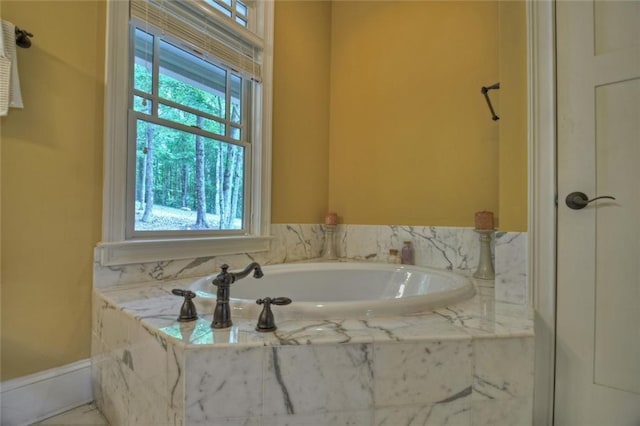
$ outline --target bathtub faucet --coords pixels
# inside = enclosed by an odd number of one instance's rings
[[[226,272],[229,267],[226,263],[221,266],[221,272],[213,279],[212,284],[217,287],[217,299],[214,311],[213,321],[211,325],[212,328],[229,328],[232,324],[230,313],[229,303],[230,285],[236,281],[246,277],[252,270],[254,278],[261,278],[263,274],[261,267],[258,263],[252,262],[242,271],[235,273]]]

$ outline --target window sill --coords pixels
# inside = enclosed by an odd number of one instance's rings
[[[242,236],[238,237],[227,237],[205,238],[146,240],[137,240],[114,242],[102,242],[98,244],[100,255],[101,266],[109,266],[160,261],[164,260],[183,259],[258,252],[269,250],[270,242],[273,237],[263,236],[258,237],[252,236]]]

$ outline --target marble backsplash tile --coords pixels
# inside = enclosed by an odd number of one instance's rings
[[[527,304],[529,296],[527,277],[527,233],[505,232],[498,232],[495,237],[495,296],[496,300],[510,303],[521,304]]]
[[[349,258],[383,262],[387,261],[389,250],[394,248],[400,250],[404,241],[411,241],[415,250],[415,260],[417,265],[462,272],[474,272],[479,256],[479,240],[471,228],[459,228],[424,226],[344,225],[338,225],[338,239],[339,243],[338,252],[340,256]]]
[[[99,248],[96,248],[94,258],[94,287],[103,288],[110,286],[146,282],[167,281],[185,278],[206,276],[218,272],[221,265],[226,263],[233,269],[241,268],[252,261],[256,261],[264,265],[292,262],[319,257],[324,239],[324,232],[322,226],[318,224],[273,224],[271,228],[272,243],[269,251],[258,253],[203,257],[192,259],[184,259],[112,266],[101,266],[100,261]]]
[[[347,225],[337,225],[336,234],[336,250],[339,257],[372,262],[387,262],[389,249],[400,249],[405,241],[413,241],[416,265],[444,269],[471,275],[477,267],[480,249],[479,236],[472,228],[454,227],[377,225]],[[244,267],[249,262],[256,261],[264,265],[300,261],[320,257],[324,242],[324,224],[272,224],[271,229],[273,240],[269,251],[258,253],[206,257],[114,266],[101,266],[96,252],[94,267],[94,287],[101,288],[132,283],[166,281],[184,278],[200,277],[217,273],[221,264],[228,263],[232,269]],[[528,301],[527,274],[527,234],[520,232],[496,232],[492,244],[494,260],[496,300],[525,305]]]
[[[339,256],[354,259],[383,262],[387,261],[389,250],[393,248],[400,249],[405,241],[411,241],[415,250],[416,265],[444,269],[471,275],[477,268],[480,255],[480,247],[479,236],[472,228],[419,226],[349,225],[339,225],[337,229],[337,250]],[[497,301],[519,304],[528,304],[527,257],[527,232],[496,232],[491,244],[495,275],[495,297]]]

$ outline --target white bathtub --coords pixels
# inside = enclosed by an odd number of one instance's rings
[[[271,265],[263,267],[264,278],[254,279],[251,275],[231,285],[231,317],[257,318],[262,306],[256,305],[256,299],[266,297],[289,297],[293,301],[291,305],[273,307],[276,320],[293,319],[362,319],[377,316],[393,316],[426,312],[470,298],[475,294],[472,280],[458,274],[434,269],[403,265],[341,262],[324,262]],[[201,314],[213,312],[216,288],[211,283],[214,275],[196,280],[190,287],[198,296],[194,299]]]

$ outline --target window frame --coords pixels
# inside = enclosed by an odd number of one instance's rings
[[[102,240],[97,246],[100,263],[105,266],[255,252],[268,250],[270,241],[271,157],[273,33],[273,13],[274,5],[272,0],[256,2],[253,12],[257,15],[255,26],[262,45],[262,75],[261,84],[253,84],[251,112],[252,155],[248,174],[246,178],[252,189],[249,205],[251,210],[246,214],[250,224],[245,234],[215,236],[195,235],[186,233],[181,236],[151,236],[127,238],[126,234],[128,137],[130,83],[130,40],[129,1],[109,0],[107,4],[105,83],[104,159]]]
[[[219,229],[182,231],[176,230],[165,230],[149,231],[135,230],[135,217],[136,189],[135,184],[127,187],[125,236],[127,240],[137,239],[182,237],[187,234],[189,238],[198,237],[213,237],[246,235],[250,233],[252,219],[250,214],[252,206],[251,196],[253,183],[251,179],[253,154],[252,109],[245,107],[254,105],[252,97],[256,83],[249,78],[221,63],[216,63],[192,51],[185,46],[180,46],[180,41],[151,25],[132,17],[130,21],[130,54],[129,59],[135,61],[135,30],[141,30],[154,38],[153,57],[152,75],[155,82],[149,94],[134,88],[134,71],[130,68],[129,79],[130,89],[128,111],[130,117],[128,121],[129,132],[127,177],[131,182],[135,181],[137,168],[135,139],[138,120],[176,130],[193,135],[199,135],[211,140],[242,147],[244,151],[243,166],[243,223],[240,229]],[[241,79],[241,122],[234,123],[230,116],[230,102],[226,106],[226,118],[216,117],[204,111],[163,98],[159,93],[161,58],[160,43],[167,43],[202,61],[211,63],[225,72],[225,101],[231,90],[231,77],[235,76]],[[225,127],[225,134],[215,134],[203,129],[197,129],[185,124],[170,121],[160,117],[159,109],[162,105],[200,116],[211,121],[222,123]],[[136,111],[133,105],[135,96],[147,99],[152,103],[151,113]],[[242,136],[238,139],[232,138],[231,133],[233,128],[240,129]]]

